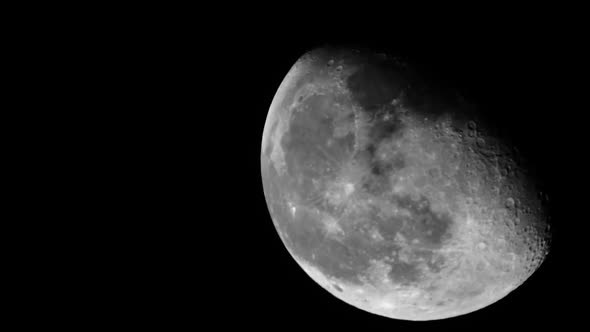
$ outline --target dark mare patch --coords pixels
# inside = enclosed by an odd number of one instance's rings
[[[347,88],[350,92],[354,101],[363,108],[365,112],[370,113],[374,112],[400,96],[406,84],[404,76],[395,64],[379,59],[368,59],[365,63],[361,64],[359,69],[348,77],[345,83]]]

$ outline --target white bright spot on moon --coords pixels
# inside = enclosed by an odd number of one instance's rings
[[[287,203],[291,212],[292,216],[294,217],[296,213],[297,209],[295,205],[292,202],[288,201]]]
[[[345,187],[345,191],[346,195],[350,195],[354,190],[354,185],[350,183],[346,183]]]

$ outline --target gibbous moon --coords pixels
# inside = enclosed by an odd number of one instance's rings
[[[535,182],[527,173],[516,150],[505,142],[471,107],[428,86],[429,80],[409,65],[387,55],[349,49],[323,48],[306,53],[295,63],[278,88],[269,110],[262,137],[261,168],[265,196],[272,220],[286,248],[305,273],[337,298],[364,311],[396,319],[411,320],[436,320],[467,314],[494,303],[522,284],[541,264],[549,250],[550,231],[544,206],[546,195],[537,191]]]

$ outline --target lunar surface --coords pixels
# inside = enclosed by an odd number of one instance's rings
[[[347,49],[321,48],[303,55],[286,75],[274,97],[264,127],[261,150],[261,169],[264,192],[271,217],[281,239],[294,259],[308,275],[326,290],[343,301],[364,311],[396,319],[413,320],[435,320],[466,314],[494,303],[522,284],[542,263],[550,247],[550,230],[545,205],[546,195],[540,192],[522,164],[518,152],[494,133],[470,106],[460,101],[447,102],[411,66],[387,55]]]

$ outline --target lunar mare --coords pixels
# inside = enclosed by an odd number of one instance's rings
[[[269,110],[262,138],[261,165],[264,192],[274,225],[289,252],[310,277],[339,299],[363,310],[387,317],[410,320],[427,320],[447,318],[475,311],[499,300],[526,280],[540,265],[549,249],[550,234],[542,195],[538,195],[533,181],[519,162],[518,154],[501,139],[488,133],[485,123],[480,122],[476,114],[461,112],[460,105],[440,103],[416,87],[424,81],[408,66],[385,55],[350,50],[318,49],[306,54],[296,63],[280,85]]]

